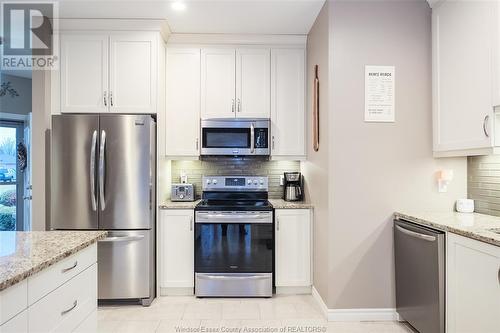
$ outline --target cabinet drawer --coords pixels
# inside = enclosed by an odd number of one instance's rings
[[[0,326],[0,333],[23,333],[28,331],[28,312],[29,311],[25,310],[20,313],[16,315],[16,316]]]
[[[75,276],[93,264],[97,262],[97,245],[94,244],[40,272],[34,275],[28,279],[28,304],[31,305]]]
[[[28,308],[28,315],[30,332],[70,332],[76,329],[81,322],[93,311],[97,308],[97,263],[90,267],[79,274]]]
[[[6,322],[22,311],[27,308],[27,280],[24,280],[0,292],[0,325]]]

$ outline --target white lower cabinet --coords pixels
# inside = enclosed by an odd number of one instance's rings
[[[97,307],[97,243],[49,267],[19,283],[0,292],[0,333],[45,332],[73,332]]]
[[[168,294],[168,288],[171,291],[176,290],[176,294],[181,290],[186,290],[194,288],[194,211],[191,209],[168,209],[160,211],[160,223],[159,227],[160,233],[160,286],[162,294]]]
[[[308,287],[312,285],[311,272],[311,214],[309,209],[275,209],[275,281],[276,287]]]
[[[8,321],[0,326],[0,333],[17,333],[28,332],[28,311],[24,310]]]
[[[474,332],[495,333],[500,331],[500,247],[498,247],[453,234],[447,233],[447,302],[446,306],[447,312],[447,333],[469,333]]]

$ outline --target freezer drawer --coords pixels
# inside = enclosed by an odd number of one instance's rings
[[[149,298],[151,291],[154,287],[150,288],[154,275],[154,254],[152,250],[154,243],[153,231],[149,230],[138,230],[134,231],[110,231],[106,239],[99,241],[98,246],[98,262],[99,266],[98,275],[98,299],[103,300]]]
[[[401,220],[396,220],[394,226],[395,256],[396,290],[396,299],[397,311],[401,317],[420,332],[431,333],[445,333],[445,325],[444,299],[445,293],[445,242],[444,233],[423,227]]]

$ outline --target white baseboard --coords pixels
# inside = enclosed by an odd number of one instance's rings
[[[168,287],[166,288],[160,288],[160,296],[190,296],[194,295],[194,288],[192,287]]]
[[[307,287],[276,287],[276,294],[279,295],[293,295],[310,294],[312,293],[311,288],[313,287],[309,286]]]
[[[312,287],[312,296],[317,302],[323,314],[328,321],[356,322],[363,321],[399,321],[399,316],[397,313],[395,308],[376,308],[354,309],[329,309],[314,286]]]

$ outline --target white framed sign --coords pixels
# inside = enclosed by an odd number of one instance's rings
[[[365,122],[395,122],[395,66],[367,66],[365,68]]]

